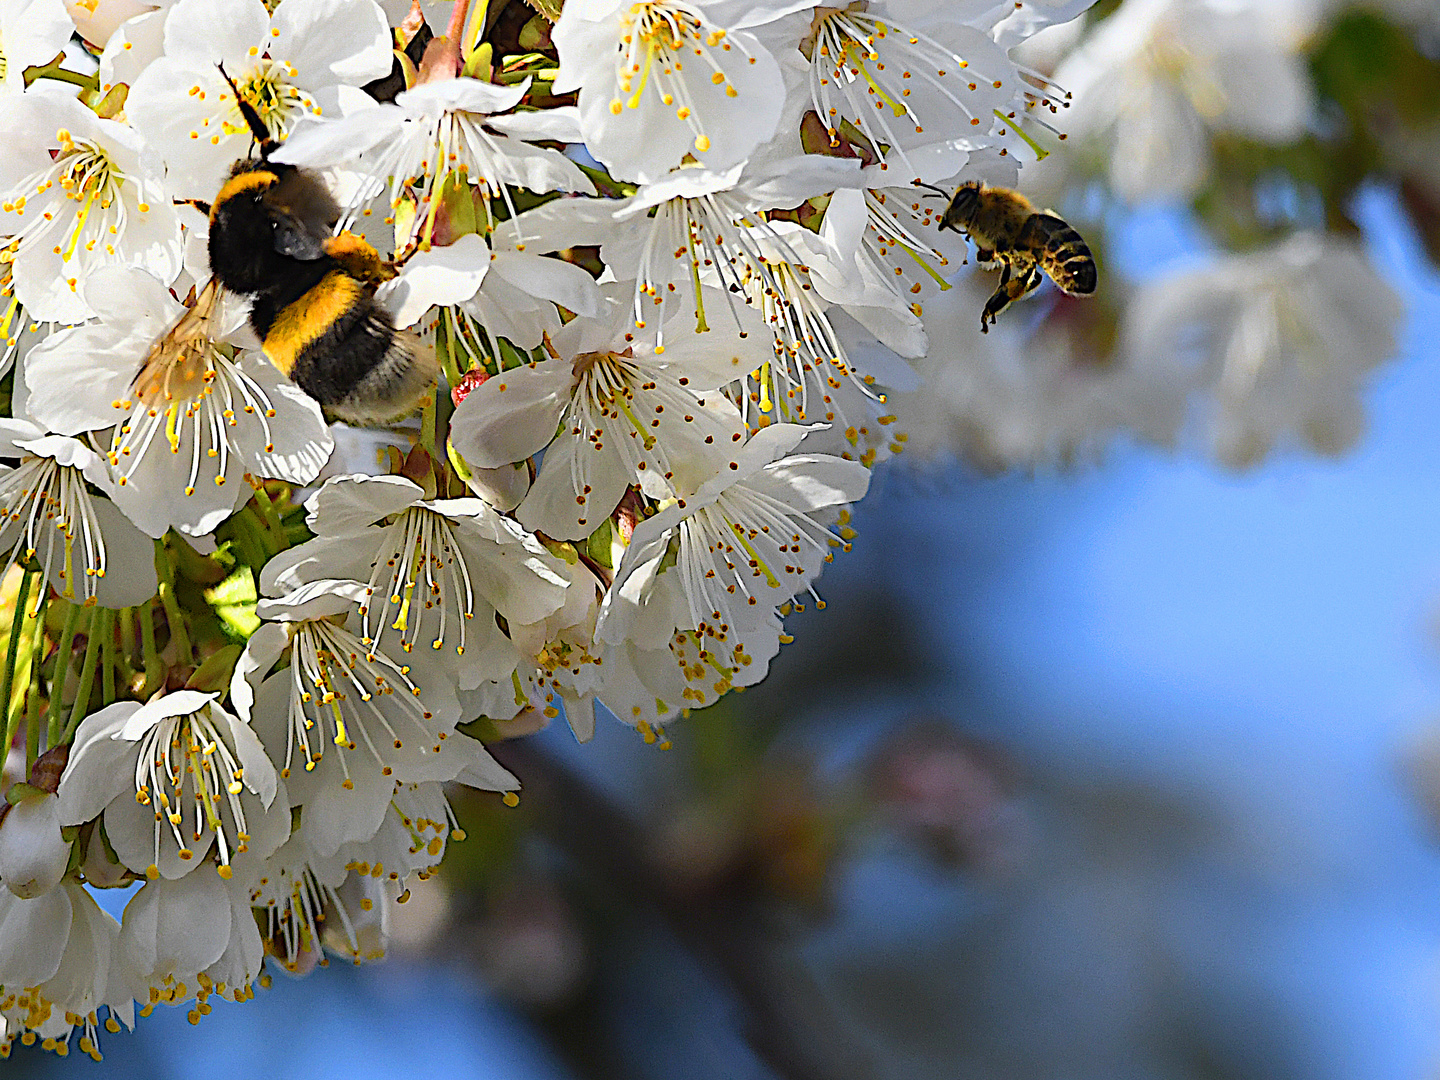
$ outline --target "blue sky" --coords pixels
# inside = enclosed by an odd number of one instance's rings
[[[1196,792],[1241,817],[1257,849],[1274,852],[1275,892],[1199,895],[1214,934],[1198,933],[1194,961],[1222,982],[1256,981],[1305,1016],[1319,1076],[1406,1080],[1426,1074],[1440,1056],[1440,1017],[1432,974],[1440,960],[1440,860],[1399,777],[1404,747],[1425,726],[1440,723],[1440,599],[1440,284],[1387,198],[1372,192],[1358,204],[1377,264],[1388,268],[1409,306],[1401,356],[1377,370],[1368,399],[1370,427],[1358,449],[1337,463],[1289,453],[1237,477],[1192,456],[1121,447],[1101,466],[1069,474],[913,483],[894,476],[858,511],[856,551],[821,583],[833,593],[861,583],[896,589],[944,656],[964,697],[968,723],[1038,761],[1089,765],[1176,792]],[[1136,276],[1197,257],[1195,237],[1175,214],[1154,210],[1120,222],[1113,265]]]

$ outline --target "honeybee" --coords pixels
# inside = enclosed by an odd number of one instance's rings
[[[251,298],[250,320],[270,361],[320,404],[329,416],[361,425],[390,423],[415,411],[438,378],[438,362],[417,336],[397,329],[387,312],[375,300],[376,287],[396,273],[364,239],[349,233],[331,234],[341,211],[319,177],[298,167],[269,160],[277,144],[254,109],[221,68],[260,153],[237,161],[212,204],[195,203],[210,219],[208,254],[214,279],[231,292]]]
[[[1002,268],[999,285],[982,310],[981,329],[986,334],[1000,312],[1041,285],[1043,270],[1064,293],[1074,296],[1092,295],[1097,286],[1096,263],[1082,236],[1050,210],[1038,210],[1024,195],[1010,189],[985,185],[979,181],[967,181],[952,195],[939,226],[962,233],[975,243],[977,260],[984,269]]]

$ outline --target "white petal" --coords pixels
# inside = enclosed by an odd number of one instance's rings
[[[181,689],[150,700],[129,716],[115,737],[132,741],[138,740],[157,723],[164,719],[183,716],[198,712],[217,699],[219,695],[188,689]]]
[[[240,67],[252,62],[250,47],[268,47],[269,16],[260,0],[179,0],[171,9],[165,25],[165,50],[167,56],[200,65],[226,64],[235,78]]]
[[[467,233],[450,245],[417,252],[407,263],[398,277],[382,286],[376,297],[391,313],[398,327],[412,326],[433,306],[453,306],[471,298],[484,280],[490,261],[490,252],[482,237]]]
[[[168,12],[161,10],[151,10],[138,15],[121,24],[108,39],[100,59],[99,73],[102,94],[118,84],[132,85],[142,70],[164,52],[164,25]]]
[[[317,402],[286,379],[270,364],[254,354],[245,354],[239,361],[240,369],[258,384],[270,402],[275,414],[268,422],[274,449],[267,451],[260,418],[252,414],[237,412],[237,425],[230,430],[232,444],[254,448],[252,469],[257,475],[285,480],[298,485],[308,484],[317,477],[334,449],[334,443]]]
[[[589,444],[573,438],[557,439],[547,451],[539,473],[529,492],[516,511],[516,518],[529,529],[559,539],[580,539],[590,534],[611,514],[623,496],[631,478],[613,440],[616,436],[609,436],[603,449],[597,452]],[[579,474],[587,492],[576,491],[573,468],[579,460]]]
[[[289,641],[289,634],[284,625],[268,622],[263,624],[252,634],[236,664],[230,686],[230,701],[238,716],[247,722],[251,722],[254,691],[282,654]]]
[[[763,468],[748,481],[750,488],[766,493],[797,513],[810,513],[825,508],[859,501],[867,492],[871,476],[870,471],[858,462],[829,455],[797,455],[784,458]]]
[[[104,575],[96,578],[95,585],[95,599],[100,605],[115,609],[138,606],[156,594],[157,584],[153,542],[129,521],[112,502],[93,497],[91,506],[98,522],[105,545],[107,562]],[[58,579],[59,563],[52,567],[52,585],[62,593],[66,584]]]
[[[362,533],[378,520],[400,512],[423,497],[423,491],[415,484],[399,475],[338,477],[327,481],[306,503],[308,525],[319,536],[347,536]]]
[[[81,1017],[91,1013],[103,1002],[108,985],[114,945],[118,939],[119,925],[112,917],[100,909],[93,897],[80,885],[68,881],[63,890],[71,897],[72,917],[69,939],[60,967],[43,989],[46,997]]]
[[[551,440],[569,397],[572,378],[569,362],[548,361],[503,372],[489,379],[469,394],[457,408],[451,419],[450,444],[467,462],[481,468],[493,468],[523,460],[544,448]]]
[[[186,493],[191,467],[191,455],[188,445],[173,452],[160,436],[156,438],[143,458],[131,467],[125,483],[117,486],[113,501],[145,535],[157,538],[173,527],[189,535],[201,536],[212,531],[249,498],[250,490],[243,480],[245,464],[238,453],[230,454],[222,483],[216,483],[217,473],[206,474],[204,464],[210,447],[208,427],[202,448],[202,468],[194,492]]]
[[[123,914],[120,945],[137,971],[156,981],[171,972],[189,975],[203,970],[221,958],[229,942],[232,928],[231,906],[226,883],[212,870],[175,880],[150,881],[128,903]]]
[[[113,425],[126,414],[113,408],[113,402],[126,398],[138,364],[154,339],[143,327],[131,332],[101,323],[59,331],[51,335],[26,356],[23,373],[29,393],[27,409],[48,430],[66,435],[74,435]],[[134,356],[134,366],[124,364],[124,358]]]
[[[73,914],[72,902],[67,889],[55,889],[42,896],[27,901],[14,897],[7,892],[0,892],[0,985],[17,988],[37,987],[48,981],[59,969],[70,934]]]
[[[352,534],[334,537],[320,536],[279,554],[267,562],[260,575],[259,590],[263,595],[271,597],[296,590],[307,583],[344,574],[351,580],[369,578],[380,534],[376,530],[374,535]],[[268,608],[273,617],[281,617],[281,608]]]
[[[490,268],[490,274],[500,277],[520,291],[555,303],[578,315],[592,317],[597,314],[599,306],[599,291],[592,276],[580,267],[560,259],[521,252],[496,250]]]
[[[456,735],[450,741],[449,750],[457,755],[458,759],[464,762],[464,766],[456,776],[455,781],[480,790],[508,792],[519,790],[520,781],[496,761],[479,741],[463,735]]]
[[[459,111],[483,114],[488,114],[508,111],[522,100],[530,85],[529,78],[514,86],[504,87],[470,77],[459,77],[419,84],[397,95],[395,103],[405,110],[427,116],[437,116],[445,112]]]
[[[155,809],[138,803],[132,794],[121,794],[107,806],[103,818],[104,827],[115,853],[124,864],[137,874],[144,875],[153,861],[162,877],[170,881],[186,877],[217,878],[214,867],[207,864],[206,858],[215,840],[214,830],[206,824],[198,841],[192,838],[194,806],[184,805],[185,822],[179,829],[192,858],[180,859],[178,846],[167,822],[160,825],[158,859],[155,852]]]
[[[0,880],[16,896],[26,900],[44,894],[58,885],[67,868],[71,845],[62,839],[58,797],[49,793],[22,799],[11,807],[0,824]]]
[[[13,458],[21,457],[25,452],[38,453],[26,445],[34,442],[45,436],[44,430],[27,419],[2,418],[0,422],[0,457]]]
[[[368,150],[399,135],[407,125],[404,113],[393,105],[376,103],[370,108],[361,108],[338,119],[326,119],[310,116],[299,121],[282,146],[271,155],[273,161],[312,167],[323,167],[355,161]]]
[[[68,761],[59,785],[59,812],[62,825],[77,825],[96,818],[110,801],[133,786],[133,765],[136,755],[135,743],[117,737],[131,717],[142,708],[135,702],[117,702],[85,717],[77,729]]]
[[[529,140],[551,140],[566,143],[575,143],[583,141],[580,125],[578,109],[574,106],[558,106],[537,111],[491,116],[487,121],[488,126],[509,135]]]
[[[296,78],[302,85],[319,86],[335,82],[362,83],[386,76],[391,71],[392,39],[383,11],[371,0],[285,0],[289,6],[279,5],[271,22],[277,33],[269,44],[271,55],[284,59],[298,71]]]
[[[566,720],[576,740],[582,744],[593,740],[595,726],[594,707],[594,699],[588,695],[579,698],[566,696],[563,703]]]
[[[339,579],[315,579],[298,586],[294,590],[279,598],[263,598],[257,603],[256,614],[263,619],[281,619],[292,621],[333,616],[352,610],[366,599],[366,586],[355,580]],[[356,542],[355,547],[363,546]]]
[[[246,788],[257,795],[267,810],[275,799],[278,776],[258,737],[250,726],[217,706],[212,706],[211,715],[218,728],[229,727],[237,759],[244,769],[243,782]]]

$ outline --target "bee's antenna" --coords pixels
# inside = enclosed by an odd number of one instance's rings
[[[947,200],[951,198],[951,194],[936,186],[918,181],[912,181],[912,186],[925,189]]]
[[[216,64],[221,74],[235,95],[237,106],[251,131],[253,140],[259,148],[261,160],[265,160],[278,144],[276,140],[272,138],[268,129],[254,108],[241,94],[236,85],[225,70],[222,63]]]

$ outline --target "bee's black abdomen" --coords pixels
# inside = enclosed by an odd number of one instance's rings
[[[1098,281],[1098,274],[1092,253],[1078,232],[1061,219],[1050,214],[1034,214],[1027,222],[1021,236],[1021,245],[1035,252],[1042,267],[1062,290],[1073,295],[1089,295],[1095,291]]]
[[[388,316],[367,297],[358,301],[320,335],[300,351],[290,372],[292,380],[323,406],[331,407],[341,401],[384,360],[396,332]]]

